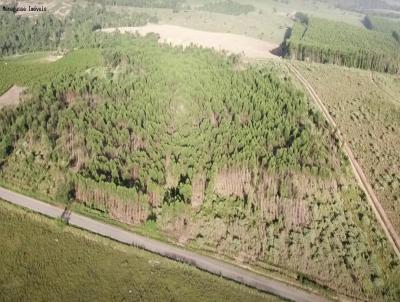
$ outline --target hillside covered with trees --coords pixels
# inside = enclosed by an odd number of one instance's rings
[[[373,31],[366,29],[339,22],[325,20],[306,16],[304,16],[294,24],[290,36],[285,42],[287,57],[323,63],[330,63],[365,69],[369,69],[382,72],[397,73],[400,71],[400,54],[399,52],[400,44],[391,33]]]
[[[5,109],[0,112],[0,176],[3,183],[58,201],[80,203],[95,212],[132,225],[151,225],[166,237],[186,245],[263,268],[274,267],[287,272],[292,272],[301,280],[328,287],[346,294],[381,300],[395,300],[399,293],[396,284],[399,265],[381,231],[374,227],[375,219],[356,184],[351,177],[347,161],[322,117],[310,108],[303,93],[265,67],[236,68],[236,57],[228,57],[198,48],[181,49],[158,45],[154,39],[115,36],[101,39],[101,63],[83,72],[61,74],[31,90],[31,99],[14,109]]]
[[[0,62],[1,91],[15,84],[28,88],[25,100],[15,107],[5,107],[0,110],[0,183],[5,186],[83,211],[99,218],[116,220],[144,233],[235,262],[240,263],[318,288],[361,299],[377,301],[397,301],[400,294],[400,263],[387,241],[353,176],[347,159],[341,150],[335,134],[321,115],[313,109],[304,93],[296,88],[286,73],[262,64],[245,65],[238,57],[192,46],[185,48],[159,44],[155,35],[142,36],[100,33],[102,26],[142,25],[153,17],[147,14],[135,13],[129,16],[96,6],[73,6],[70,15],[57,20],[45,15],[30,19],[2,15],[2,55],[33,51],[67,48],[70,52],[57,62],[44,64],[5,57]],[[381,33],[365,30],[348,32],[344,25],[306,18],[296,24],[288,44],[289,55],[304,59],[310,57],[316,60],[395,72],[399,66],[395,58],[381,55],[382,48],[388,47],[390,56],[396,41],[383,39]],[[48,34],[47,22],[54,22],[57,31],[49,45],[41,39],[32,42],[34,36],[24,29]],[[340,41],[348,42],[360,33],[365,34],[366,40],[343,46],[341,53],[334,45]],[[373,40],[377,43],[369,52],[359,50]],[[150,3],[180,3],[176,1],[154,0]],[[126,1],[139,6],[145,1]],[[16,27],[13,35],[9,29]],[[338,29],[338,36],[331,34]]]
[[[50,14],[42,14],[34,18],[29,18],[22,16],[15,16],[13,13],[0,11],[0,57],[20,53],[49,50],[79,47],[87,47],[98,46],[100,42],[94,32],[102,27],[125,26],[138,26],[146,24],[148,22],[157,22],[157,18],[143,13],[136,13],[126,14],[113,12],[107,8],[94,5],[75,5],[68,16],[62,19]]]

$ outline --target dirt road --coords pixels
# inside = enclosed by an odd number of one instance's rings
[[[0,108],[4,106],[18,105],[22,93],[24,92],[25,88],[14,85],[7,91],[2,95],[0,97]]]
[[[201,255],[151,239],[118,228],[72,212],[67,214],[69,224],[80,228],[115,240],[126,244],[135,246],[169,258],[175,260],[187,263],[200,269],[257,289],[269,293],[294,301],[303,302],[307,301],[316,302],[329,301],[327,299],[280,281],[274,280],[212,258]],[[0,187],[0,198],[9,202],[29,209],[53,218],[58,218],[65,217],[65,213],[64,209],[37,200],[8,190]]]
[[[319,109],[327,120],[333,127],[336,131],[336,134],[342,146],[342,148],[349,160],[353,171],[360,186],[365,193],[375,215],[382,227],[395,252],[400,260],[400,237],[395,230],[378,199],[367,179],[362,169],[358,163],[351,149],[347,143],[329,112],[311,85],[292,64],[288,63],[288,67],[298,80],[304,85]]]

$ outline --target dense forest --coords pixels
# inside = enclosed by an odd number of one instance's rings
[[[57,48],[60,42],[64,29],[63,22],[51,15],[43,15],[34,20],[30,18],[19,17],[15,17],[13,13],[0,11],[0,22],[1,26],[0,31],[0,55],[4,55],[13,54],[19,51],[24,52],[28,52],[34,50],[44,50]]]
[[[307,17],[300,20],[294,24],[289,38],[286,39],[285,46],[288,57],[302,60],[306,60],[323,63],[330,63],[365,69],[369,69],[383,72],[396,73],[400,72],[400,56],[399,49],[400,45],[392,34],[369,30],[346,24],[341,22],[337,22],[311,17]]]
[[[13,13],[7,12],[0,12],[0,56],[36,51],[51,50],[59,48],[88,47],[99,45],[98,36],[92,33],[102,27],[125,26],[137,26],[146,24],[148,22],[157,22],[157,18],[143,13],[134,13],[128,14],[120,13],[116,13],[106,8],[95,5],[77,6],[73,7],[71,13],[64,19],[60,19],[50,14],[42,14],[34,18],[28,18],[21,16],[16,17]]]
[[[246,14],[255,10],[254,6],[250,4],[242,4],[231,0],[227,0],[225,1],[216,1],[205,4],[199,7],[198,9],[201,10],[212,12],[232,15],[236,15],[237,16],[242,14]]]
[[[58,201],[80,203],[99,213],[129,224],[152,224],[167,236],[182,243],[262,267],[271,265],[295,272],[298,276],[347,294],[395,301],[399,289],[395,285],[399,265],[380,231],[372,227],[374,218],[355,183],[350,180],[347,161],[323,118],[310,108],[303,93],[295,89],[291,83],[273,74],[267,67],[236,68],[237,57],[226,57],[208,50],[191,47],[185,49],[159,45],[154,38],[136,38],[113,34],[112,39],[103,38],[100,46],[101,58],[95,66],[80,72],[61,74],[31,89],[31,98],[17,107],[0,110],[0,174],[2,182]],[[354,275],[361,281],[354,284]]]

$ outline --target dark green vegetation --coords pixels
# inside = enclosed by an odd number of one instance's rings
[[[59,45],[63,27],[62,21],[51,15],[44,15],[34,20],[27,18],[20,17],[16,18],[13,13],[0,11],[0,56],[10,54],[16,53],[17,51],[26,52],[34,50],[41,50],[54,49]]]
[[[227,0],[225,1],[217,1],[211,2],[199,7],[199,10],[201,10],[218,13],[233,15],[237,15],[246,14],[255,10],[255,6],[247,4],[242,4],[231,0]]]
[[[53,50],[58,48],[89,47],[99,45],[98,35],[93,34],[94,31],[103,27],[126,26],[137,26],[146,24],[148,21],[157,22],[156,18],[143,13],[126,14],[113,12],[108,9],[94,5],[78,6],[73,7],[72,11],[66,18],[61,20],[53,15],[42,14],[35,18],[17,17],[13,13],[0,11],[0,57],[17,53],[48,50]]]
[[[373,16],[366,16],[364,20],[364,25],[369,29],[375,30],[378,31],[392,35],[395,40],[400,43],[400,20],[396,20],[385,18]],[[399,43],[399,47],[400,49],[400,45]]]
[[[310,108],[304,95],[265,67],[237,68],[237,58],[221,56],[208,49],[160,47],[155,40],[114,35],[112,41],[102,37],[102,63],[84,72],[58,77],[31,90],[32,98],[15,109],[2,110],[0,119],[1,175],[2,181],[27,191],[44,195],[53,200],[85,204],[94,211],[123,222],[135,225],[151,225],[159,234],[188,246],[262,268],[275,269],[311,283],[326,286],[341,293],[382,301],[395,301],[399,296],[398,280],[399,266],[364,199],[349,171],[348,164],[324,120]]]
[[[116,243],[64,225],[58,222],[24,211],[0,201],[0,301],[189,301],[279,301],[279,299],[258,292],[200,271],[186,265],[173,262],[152,254]]]
[[[308,60],[321,63],[330,63],[365,69],[370,69],[383,72],[396,73],[400,71],[400,54],[399,52],[400,44],[391,34],[373,31],[339,22],[330,21],[311,17],[304,20],[296,22],[292,30],[290,37],[286,42],[287,55],[292,58],[303,60]]]

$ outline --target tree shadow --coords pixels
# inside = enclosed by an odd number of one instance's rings
[[[61,216],[61,220],[65,222],[67,224],[69,224],[70,217],[71,215],[71,211],[67,205],[64,210]]]
[[[282,44],[275,48],[270,51],[270,53],[276,56],[283,57],[285,53],[284,54],[283,46],[283,42]]]
[[[288,27],[287,28],[284,35],[282,43],[277,47],[270,51],[271,54],[281,57],[283,57],[285,56],[287,52],[287,48],[286,45],[287,39],[289,39],[292,33],[292,28]]]

